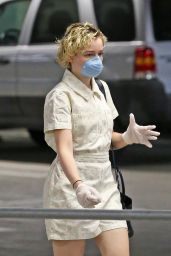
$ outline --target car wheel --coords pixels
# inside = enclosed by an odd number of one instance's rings
[[[37,130],[30,130],[29,128],[28,132],[29,131],[30,136],[33,140],[35,142],[39,145],[42,146],[46,146],[46,143],[44,139],[44,135],[43,131]]]

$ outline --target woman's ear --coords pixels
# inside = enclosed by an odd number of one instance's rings
[[[69,67],[66,67],[70,70],[71,70],[72,62],[72,57],[70,56],[69,55],[67,60],[68,64],[67,66]]]
[[[73,59],[73,56],[69,55],[68,58],[68,63],[72,64],[71,63]]]

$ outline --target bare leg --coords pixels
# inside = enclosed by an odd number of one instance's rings
[[[82,256],[84,255],[85,245],[85,241],[83,240],[53,240],[52,242],[53,252],[54,256]]]
[[[102,232],[100,235],[95,238],[94,238],[97,245],[102,255],[103,256],[129,256],[129,242],[127,229],[123,229],[120,228],[116,229]]]

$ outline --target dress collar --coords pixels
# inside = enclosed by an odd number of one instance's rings
[[[92,78],[92,90],[90,89],[81,81],[71,72],[67,69],[66,69],[63,76],[62,81],[73,90],[78,94],[88,101],[94,94],[101,98],[102,96],[98,86],[96,83],[94,78]]]

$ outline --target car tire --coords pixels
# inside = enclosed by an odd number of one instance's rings
[[[47,145],[44,139],[44,135],[43,131],[37,130],[33,130],[29,129],[28,131],[30,135],[30,136],[34,142],[40,146],[46,147],[45,146]]]

